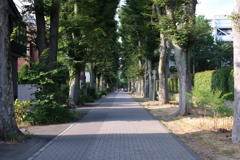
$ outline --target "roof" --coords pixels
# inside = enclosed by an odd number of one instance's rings
[[[8,0],[9,4],[9,8],[10,6],[9,11],[10,13],[13,17],[21,19],[22,18],[21,15],[18,10],[14,2],[12,1],[14,0]]]

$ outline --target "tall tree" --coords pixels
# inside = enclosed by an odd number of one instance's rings
[[[118,0],[113,1],[107,0],[102,1],[92,0],[81,1],[73,0],[69,0],[64,3],[66,6],[63,12],[64,15],[61,21],[61,27],[62,39],[61,44],[63,44],[63,50],[65,50],[71,63],[70,71],[72,76],[71,80],[69,96],[74,102],[75,107],[79,105],[79,88],[78,84],[80,83],[79,77],[79,73],[84,70],[87,63],[90,69],[91,79],[91,86],[95,88],[97,86],[92,82],[96,80],[96,76],[104,75],[105,70],[104,69],[107,61],[116,62],[111,60],[113,53],[114,48],[117,36],[116,33],[116,23],[114,19],[115,14],[118,3]]]
[[[239,33],[240,25],[240,2],[239,0],[235,0],[234,13],[235,14],[233,18],[234,20],[233,34],[234,52],[234,121],[232,135],[232,142],[235,143],[239,143],[240,141],[240,87],[239,83],[240,79],[240,40],[240,31]]]
[[[162,16],[161,21],[162,21],[161,26],[162,31],[165,33],[166,38],[171,40],[174,48],[174,52],[176,63],[180,85],[180,98],[179,107],[176,113],[172,114],[175,116],[188,114],[191,112],[191,108],[187,100],[186,93],[190,93],[191,91],[190,65],[190,48],[194,41],[193,30],[194,32],[194,26],[195,12],[197,0],[156,0],[156,3],[165,8],[166,12],[166,16]]]
[[[159,64],[158,68],[159,78],[159,94],[158,92],[159,100],[159,104],[165,104],[169,102],[168,93],[168,80],[169,66],[169,62],[170,54],[172,47],[170,40],[169,40],[165,37],[164,30],[163,32],[160,28],[160,49]],[[161,16],[165,16],[166,14],[165,8],[160,6],[156,4],[154,4],[154,8],[153,9],[157,14],[157,26],[161,25]]]
[[[14,102],[13,91],[12,76],[11,72],[12,68],[11,63],[10,42],[10,33],[9,27],[10,29],[9,23],[10,25],[9,19],[10,21],[8,10],[9,12],[9,5],[8,0],[0,0],[0,53],[0,57],[1,61],[0,68],[0,139],[2,140],[6,140],[12,136],[13,135],[22,135],[21,131],[18,128],[15,120],[14,111]]]
[[[37,38],[36,43],[37,41],[37,47],[40,54],[45,53],[43,52],[47,53],[46,63],[50,65],[48,70],[53,70],[55,67],[54,62],[58,61],[57,60],[58,44],[58,38],[59,18],[60,4],[60,0],[55,0],[47,1],[47,2],[43,0],[34,0],[34,8],[36,17],[37,31]],[[51,28],[47,28],[45,17],[46,16],[50,17],[50,27]],[[49,29],[49,34],[47,33],[48,29]],[[49,35],[49,39],[47,38],[48,36]]]
[[[152,80],[153,79],[149,79],[151,73],[150,69],[153,68],[151,63],[153,60],[154,51],[157,47],[156,38],[157,33],[155,29],[151,24],[152,1],[143,0],[139,1],[133,0],[128,0],[126,5],[121,8],[120,13],[120,20],[121,24],[119,28],[120,34],[122,38],[122,46],[124,50],[125,54],[123,57],[128,56],[128,54],[133,54],[137,55],[138,59],[138,63],[139,71],[141,70],[142,75],[139,76],[136,83],[138,84],[138,93],[143,95],[145,97],[149,97],[149,93],[153,92],[148,89],[153,89],[152,85],[149,88],[149,84],[152,84]],[[125,60],[125,58],[122,59]]]

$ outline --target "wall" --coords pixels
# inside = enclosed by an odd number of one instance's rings
[[[37,89],[36,85],[32,84],[18,84],[18,100],[21,101],[25,101],[33,99],[35,99],[35,96],[30,94],[36,93],[35,92]]]

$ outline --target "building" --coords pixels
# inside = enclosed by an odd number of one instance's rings
[[[15,100],[18,96],[18,88],[17,84],[18,76],[18,57],[23,56],[26,52],[26,25],[22,22],[22,18],[20,14],[13,1],[12,0],[8,0],[9,6],[9,22],[8,20],[9,26],[9,30],[11,34],[11,41],[10,45],[12,61],[12,70],[13,88],[14,98]]]
[[[39,53],[37,49],[35,42],[34,44],[34,39],[36,39],[36,34],[28,34],[26,35],[28,40],[26,53],[27,57],[22,57],[18,58],[18,72],[21,71],[22,67],[24,64],[28,64],[29,67],[30,65],[29,63],[30,61],[35,63],[39,61]],[[36,28],[27,28],[26,30],[30,32],[36,31]]]
[[[211,25],[213,28],[213,34],[212,32],[214,39],[215,40],[222,40],[226,42],[233,42],[232,27],[232,20],[226,16],[222,15],[217,15],[212,19],[211,20]]]

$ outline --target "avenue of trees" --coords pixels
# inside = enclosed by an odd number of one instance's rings
[[[105,88],[113,88],[117,80],[117,76],[119,64],[117,27],[117,23],[115,19],[116,10],[119,3],[119,0],[104,0],[100,1],[96,0],[86,0],[82,1],[74,0],[29,0],[28,5],[24,6],[23,14],[25,20],[29,22],[28,26],[29,42],[36,46],[40,56],[39,62],[35,63],[30,62],[30,66],[24,65],[23,70],[20,74],[20,81],[24,83],[30,82],[41,86],[41,92],[37,92],[35,95],[37,99],[31,102],[35,106],[32,114],[35,114],[33,123],[37,123],[44,124],[62,120],[68,117],[69,113],[63,108],[70,107],[77,107],[81,106],[82,102],[87,95],[86,83],[84,82],[80,91],[80,73],[87,67],[91,74],[91,82],[89,88],[89,92],[94,96]],[[0,5],[1,11],[1,43],[1,57],[3,61],[0,67],[1,78],[0,83],[1,100],[0,103],[0,140],[7,140],[14,136],[22,135],[17,126],[15,121],[14,110],[14,104],[11,71],[11,62],[9,49],[10,37],[8,26],[10,18],[8,12],[9,7],[8,0],[3,0]],[[36,21],[28,20],[30,15],[34,15]],[[53,117],[51,120],[47,117]],[[43,119],[44,115],[47,118]]]
[[[87,86],[85,81],[80,91],[80,73],[87,67],[90,73],[90,87],[94,89],[96,93],[107,87],[112,88],[117,87],[118,78],[123,79],[128,85],[128,91],[140,93],[145,98],[155,99],[155,88],[154,79],[158,79],[158,94],[159,104],[165,104],[169,102],[168,91],[169,59],[174,59],[176,66],[176,72],[180,82],[180,100],[177,112],[172,116],[183,116],[193,113],[189,103],[186,97],[186,93],[191,93],[192,89],[191,78],[191,73],[207,70],[215,69],[234,64],[235,92],[235,103],[233,135],[233,142],[237,144],[240,140],[240,120],[239,91],[237,81],[239,77],[238,73],[239,31],[239,10],[240,2],[236,0],[234,20],[235,24],[234,45],[225,43],[220,40],[215,41],[211,35],[212,29],[207,20],[202,16],[196,16],[195,12],[197,5],[197,0],[126,0],[126,4],[121,7],[119,11],[120,25],[114,19],[119,2],[118,0],[29,0],[29,5],[25,6],[24,14],[34,14],[36,18],[35,25],[31,26],[31,42],[36,45],[40,55],[40,60],[35,64],[31,64],[27,70],[26,78],[43,86],[44,102],[41,98],[35,102],[36,106],[42,103],[46,106],[57,105],[62,106],[69,105],[73,107],[80,107],[82,98],[88,94]],[[17,127],[14,116],[13,91],[11,81],[11,64],[9,48],[10,38],[8,31],[8,0],[0,0],[0,57],[2,61],[0,68],[0,139],[5,140],[12,134],[22,134]],[[157,71],[158,77],[154,77],[153,70]],[[234,61],[233,58],[233,47],[234,49]]]
[[[119,30],[122,42],[121,48],[121,52],[123,67],[122,65],[123,76],[128,84],[128,91],[135,92],[151,99],[155,99],[152,94],[155,90],[153,87],[153,77],[152,70],[158,70],[158,95],[159,105],[164,104],[169,102],[167,81],[169,74],[168,63],[170,59],[175,61],[176,67],[169,70],[176,72],[180,82],[180,89],[179,106],[177,112],[172,115],[175,116],[182,116],[190,114],[194,114],[187,99],[186,95],[192,93],[191,74],[202,71],[218,69],[227,66],[233,66],[233,47],[232,43],[226,43],[218,39],[214,40],[211,27],[208,20],[203,17],[205,16],[195,16],[195,11],[197,4],[197,0],[192,0],[188,1],[184,0],[159,0],[145,1],[127,0],[125,5],[120,11],[120,20],[121,24]]]

